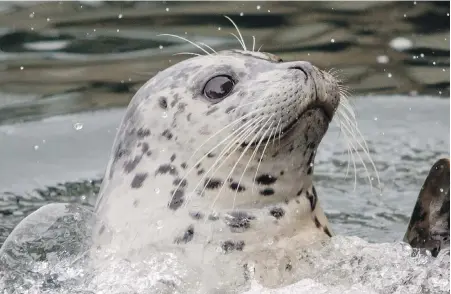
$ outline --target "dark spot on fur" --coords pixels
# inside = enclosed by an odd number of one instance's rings
[[[182,164],[181,162],[181,167],[184,169],[188,168],[187,167],[187,165],[184,161]]]
[[[209,158],[211,158],[215,156],[215,154],[213,153],[208,153],[207,156]]]
[[[191,115],[193,114],[189,113],[187,116],[187,121],[190,121],[191,119]]]
[[[142,157],[140,156],[135,156],[135,158],[131,161],[126,161],[124,164],[124,171],[127,173],[129,173],[133,171],[137,166],[141,160]]]
[[[211,214],[208,216],[208,220],[212,221],[216,221],[220,218],[216,215]]]
[[[285,267],[286,272],[287,271],[291,271],[292,270],[292,266],[291,263],[287,263]]]
[[[317,228],[321,228],[321,225],[317,217],[315,215],[314,220],[315,224]]]
[[[178,173],[175,166],[174,166],[170,164],[164,164],[160,166],[159,167],[155,173],[155,175],[161,174],[165,174],[169,173],[171,175],[177,175]]]
[[[186,179],[183,179],[183,180],[179,178],[175,178],[177,179],[174,179],[173,184],[174,186],[178,186],[182,188],[186,187],[187,183]]]
[[[307,172],[308,175],[312,174],[313,171],[312,166],[309,166]]]
[[[195,167],[196,169],[201,168],[199,167],[201,166],[199,162],[198,165],[197,163]]]
[[[236,108],[235,106],[231,106],[229,107],[225,110],[225,113],[228,114]]]
[[[149,151],[149,144],[147,142],[143,142],[142,145],[142,146],[141,150],[143,154]]]
[[[217,111],[218,109],[218,107],[216,106],[212,107],[204,114],[208,116],[213,113]]]
[[[191,212],[189,213],[190,217],[191,217],[196,220],[199,220],[203,218],[203,214],[200,212]]]
[[[275,207],[270,209],[270,214],[277,219],[279,219],[284,216],[285,212],[282,208],[278,207]]]
[[[290,152],[288,153],[292,153],[294,149],[294,146],[292,145],[290,146],[288,151]]]
[[[317,201],[317,196],[316,191],[314,187],[312,187],[312,190],[313,194],[307,193],[306,196],[309,201],[311,206],[311,210],[313,211],[315,209]]]
[[[299,196],[302,194],[303,190],[303,188],[301,188],[297,193],[296,195]]]
[[[146,173],[140,173],[136,174],[131,183],[131,188],[138,189],[136,188],[140,188],[147,177],[149,175]]]
[[[277,178],[273,176],[266,174],[262,174],[256,178],[256,182],[261,185],[270,185],[277,181]]]
[[[280,175],[283,176],[284,175],[284,171],[282,171],[284,170],[280,171]]]
[[[105,230],[106,226],[105,228],[105,225],[102,225],[99,230],[98,234],[99,236],[103,234]]]
[[[235,182],[234,182],[230,184],[230,188],[235,191],[241,192],[245,190],[245,187],[242,186]]]
[[[150,135],[151,133],[149,129],[140,128],[137,132],[137,136],[140,138],[144,138]]]
[[[260,191],[260,194],[264,196],[269,196],[274,194],[275,193],[273,189],[269,188],[267,188],[265,189]]]
[[[166,139],[171,140],[173,136],[173,134],[169,131],[171,130],[166,129],[161,135],[165,137]]]
[[[184,236],[178,237],[173,241],[177,244],[184,243],[186,243],[185,244],[189,242],[193,239],[194,231],[194,226],[192,225],[190,225],[186,230],[183,235]]]
[[[168,108],[167,99],[164,97],[160,97],[159,100],[159,105],[162,109],[166,109]]]
[[[176,159],[176,155],[174,153],[170,158],[171,163],[172,162]]]
[[[170,194],[171,200],[169,204],[169,208],[173,210],[176,210],[183,204],[184,200],[184,191],[180,189],[177,189],[174,193],[174,189]]]
[[[139,202],[140,201],[136,199],[133,201],[133,205],[135,208],[138,207]]]
[[[226,252],[224,253],[228,253],[235,250],[240,251],[242,251],[245,245],[244,241],[236,241],[236,242],[229,240],[227,240],[221,244],[221,248]]]
[[[242,232],[247,229],[250,228],[250,221],[255,219],[255,217],[245,212],[239,211],[235,211],[226,215],[224,220],[227,225],[229,226],[232,232]]]
[[[152,152],[150,151],[146,152],[147,157],[148,156],[151,156]]]
[[[332,235],[327,227],[324,228],[324,233],[330,237],[332,237]]]
[[[222,184],[222,181],[218,179],[210,178],[205,180],[204,187],[207,189],[215,189],[219,188]]]
[[[197,174],[200,175],[204,173],[205,172],[204,169],[201,169],[197,171]]]

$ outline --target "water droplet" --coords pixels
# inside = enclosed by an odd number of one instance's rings
[[[51,22],[49,21],[52,19],[48,18],[46,20],[47,22]]]
[[[378,63],[385,64],[389,62],[389,60],[388,56],[384,55],[379,55],[381,56],[377,56],[377,59],[376,57]]]
[[[313,167],[315,165],[312,163],[310,163],[310,167]]]
[[[403,15],[405,19],[407,16],[406,14]]]
[[[442,69],[443,72],[447,71],[445,70],[447,69]]]
[[[25,68],[22,66],[21,65],[20,70],[23,70]]]
[[[218,27],[218,30],[221,30],[221,27]]]
[[[334,43],[336,41],[333,39],[331,39],[331,43]]]
[[[423,59],[425,55],[422,53],[420,55]]]
[[[436,65],[436,62],[434,60],[433,65]]]
[[[379,119],[376,117],[374,117],[374,120],[377,121]]]
[[[38,150],[39,149],[39,145],[35,145],[34,148],[34,150]]]
[[[268,13],[272,11],[268,10]]]
[[[31,27],[32,32],[34,29],[34,27]]]
[[[418,3],[415,1],[412,3],[415,5]]]
[[[122,19],[123,17],[122,13],[121,15],[120,13],[118,16],[119,19]]]
[[[117,33],[118,32],[121,30],[117,29]]]
[[[41,141],[44,143],[46,143],[46,140],[44,139]]]
[[[32,13],[30,13],[29,17],[32,18],[34,18],[35,14],[33,11]]]
[[[161,45],[160,44],[159,49],[163,49],[163,45]]]
[[[241,11],[240,16],[244,16],[244,13],[242,12]]]
[[[96,32],[96,29],[93,29],[93,32]]]
[[[167,118],[167,116],[168,116],[166,112],[163,112],[162,117],[163,118]]]
[[[159,188],[155,188],[154,190],[156,194],[159,194],[160,193],[160,189]]]
[[[447,14],[448,18],[450,15],[448,12]]]
[[[168,8],[166,8],[167,13],[170,9]]]
[[[397,37],[390,41],[389,46],[398,51],[402,51],[410,48],[413,46],[413,42],[410,40],[406,38],[402,37]]]
[[[83,124],[81,123],[75,123],[73,126],[75,130],[81,130],[83,128]]]
[[[443,188],[440,188],[440,192],[444,193],[442,192],[444,191]]]
[[[438,91],[439,95],[443,94],[442,93],[442,91]]]
[[[260,11],[261,6],[259,5],[256,7],[258,11],[259,9]]]
[[[392,74],[390,73],[388,73],[388,78],[391,78],[392,76]]]

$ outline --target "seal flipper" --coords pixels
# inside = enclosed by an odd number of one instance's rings
[[[404,241],[408,243],[415,248],[423,248],[429,250],[435,258],[442,249],[449,247],[450,243],[450,160],[444,158],[437,161],[432,167],[421,189],[410,220],[407,231],[404,237]]]

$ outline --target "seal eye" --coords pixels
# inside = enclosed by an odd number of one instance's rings
[[[232,90],[235,84],[234,80],[229,76],[222,75],[211,78],[207,83],[204,88],[204,95],[210,100],[214,102],[218,102],[225,98]]]

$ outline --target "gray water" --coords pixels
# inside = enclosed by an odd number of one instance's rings
[[[351,260],[352,252],[372,247],[375,251],[369,255],[394,267],[348,272],[348,282],[381,293],[390,292],[387,287],[368,283],[362,276],[371,272],[380,278],[384,271],[393,272],[400,266],[415,273],[434,272],[436,263],[419,260],[410,265],[396,263],[405,257],[393,243],[402,239],[419,190],[432,164],[441,157],[448,157],[450,148],[449,61],[449,2],[204,2],[201,9],[197,2],[84,2],[1,2],[0,8],[0,246],[19,222],[44,204],[58,202],[78,203],[90,208],[94,205],[116,130],[129,100],[142,84],[160,70],[188,57],[172,54],[185,51],[199,52],[190,45],[175,39],[156,37],[158,33],[178,34],[196,41],[208,43],[217,50],[238,47],[237,42],[228,33],[235,30],[222,15],[229,15],[236,21],[247,43],[251,44],[253,34],[265,51],[277,54],[286,61],[300,59],[309,61],[321,68],[337,69],[352,93],[350,100],[356,111],[358,125],[368,145],[382,184],[379,192],[375,171],[365,159],[373,186],[371,191],[365,169],[357,158],[356,184],[352,162],[346,178],[348,159],[344,138],[334,122],[319,148],[315,164],[315,180],[320,200],[335,233],[344,236],[355,236],[359,239],[336,239],[337,244],[352,251],[338,252],[333,258],[320,253],[317,258],[340,264],[342,254]],[[314,289],[328,293],[352,293],[352,286],[316,284],[315,276],[307,276],[301,282],[303,289]],[[113,286],[117,273],[113,270],[104,282]],[[435,284],[398,293],[415,293],[419,289],[438,289]],[[364,242],[390,243],[374,248]],[[340,276],[333,272],[326,272],[331,281]],[[137,278],[129,268],[129,282]],[[449,290],[449,281],[445,280],[442,289]],[[326,273],[320,270],[311,272],[320,276]],[[395,283],[408,283],[400,278]],[[100,285],[93,288],[100,294]]]

